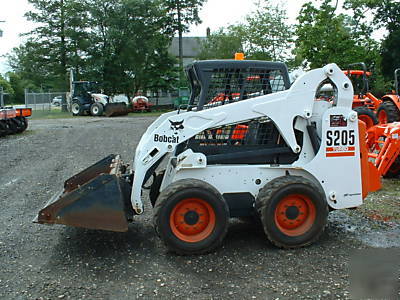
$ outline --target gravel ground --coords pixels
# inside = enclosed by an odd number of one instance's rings
[[[331,213],[329,225],[319,241],[310,247],[294,250],[279,250],[269,243],[259,225],[232,219],[228,234],[221,248],[211,254],[200,256],[182,257],[169,253],[155,234],[151,224],[152,213],[147,200],[144,215],[136,217],[126,234],[56,226],[35,225],[31,221],[52,195],[62,188],[64,180],[110,153],[119,153],[127,161],[131,160],[135,147],[146,127],[153,121],[155,117],[123,117],[111,119],[87,117],[83,118],[52,120],[33,120],[28,130],[21,135],[9,136],[0,140],[0,154],[2,165],[0,169],[0,199],[1,203],[0,254],[0,299],[119,299],[146,298],[168,299],[175,298],[198,299],[237,299],[350,298],[350,262],[357,251],[373,249],[380,255],[390,247],[389,263],[395,264],[400,261],[395,257],[400,251],[400,228],[398,222],[383,222],[371,220],[356,212],[349,213],[341,211]]]

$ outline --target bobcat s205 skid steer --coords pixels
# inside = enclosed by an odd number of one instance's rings
[[[325,227],[329,210],[358,207],[367,193],[380,187],[379,177],[375,167],[369,162],[365,144],[365,126],[357,120],[357,113],[352,110],[353,90],[351,82],[334,63],[304,74],[290,87],[286,68],[283,64],[254,61],[219,60],[195,62],[187,70],[192,92],[187,109],[163,114],[148,127],[136,148],[132,171],[123,163],[119,155],[111,155],[66,181],[62,192],[58,194],[39,212],[36,222],[44,224],[58,224],[115,231],[128,231],[128,221],[143,213],[142,188],[150,188],[149,197],[154,209],[154,225],[158,234],[169,249],[179,254],[198,254],[208,252],[221,244],[227,232],[229,217],[259,216],[268,239],[278,247],[293,248],[309,245],[319,237]],[[334,86],[335,96],[329,101],[319,100],[315,93],[328,82]]]

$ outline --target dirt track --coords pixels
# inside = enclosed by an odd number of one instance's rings
[[[147,200],[145,214],[137,217],[126,234],[33,224],[31,221],[52,195],[62,188],[64,180],[89,165],[111,153],[119,153],[127,162],[132,159],[135,147],[145,129],[155,119],[151,117],[118,118],[112,119],[86,117],[82,118],[55,120],[34,120],[26,133],[0,139],[0,198],[1,204],[0,227],[0,299],[131,299],[136,298],[241,299],[350,298],[349,263],[354,252],[359,249],[390,247],[394,253],[400,253],[400,226],[396,223],[381,224],[366,219],[356,213],[335,212],[331,215],[329,225],[320,240],[311,247],[290,251],[277,249],[268,242],[261,228],[257,224],[246,223],[233,219],[223,246],[215,252],[205,256],[181,257],[168,253],[154,232],[151,223],[152,213]],[[393,256],[393,263],[399,263],[398,259]]]

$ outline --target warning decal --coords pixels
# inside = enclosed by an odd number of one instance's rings
[[[351,156],[355,156],[355,147],[353,146],[339,146],[335,147],[326,147],[326,157],[336,157]]]

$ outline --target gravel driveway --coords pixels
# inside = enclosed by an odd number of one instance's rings
[[[169,253],[155,234],[151,224],[152,212],[147,200],[144,215],[137,216],[127,233],[119,233],[89,230],[59,226],[44,226],[30,222],[52,195],[62,188],[64,180],[110,153],[120,153],[125,161],[130,161],[142,133],[155,117],[83,118],[52,120],[32,120],[26,133],[0,139],[0,198],[1,204],[0,227],[0,298],[5,299],[155,299],[181,298],[186,299],[285,299],[314,298],[341,299],[350,297],[350,263],[357,250],[376,249],[380,254],[386,247],[394,253],[390,258],[395,264],[400,261],[395,257],[400,251],[400,228],[398,223],[380,223],[366,219],[359,214],[340,211],[331,213],[329,225],[320,240],[310,247],[294,250],[279,250],[269,243],[259,225],[232,219],[228,234],[222,246],[216,252],[202,256],[181,257]]]

